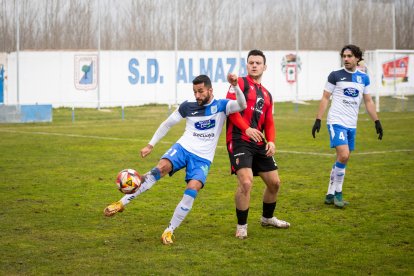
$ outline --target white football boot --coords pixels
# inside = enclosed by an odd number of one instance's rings
[[[247,238],[247,224],[243,225],[237,225],[235,237],[240,239],[244,239]]]
[[[266,218],[262,217],[261,220],[261,225],[264,226],[269,226],[279,228],[288,228],[290,227],[290,223],[286,222],[287,221],[280,220],[275,217],[270,218]]]

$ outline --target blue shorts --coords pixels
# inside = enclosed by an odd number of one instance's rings
[[[348,145],[350,151],[353,151],[355,147],[356,128],[347,128],[337,124],[328,124],[327,127],[328,127],[328,131],[330,138],[330,146],[331,148],[335,148],[337,146],[344,145]]]
[[[176,172],[182,169],[182,168],[186,168],[186,182],[190,181],[191,179],[200,181],[204,187],[210,167],[211,162],[192,153],[183,148],[180,144],[176,143],[160,158],[163,159],[168,159],[172,164],[172,171],[168,174],[171,176]]]

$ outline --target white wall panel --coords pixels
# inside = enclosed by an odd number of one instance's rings
[[[98,61],[98,52],[74,51],[24,51],[19,53],[19,65],[20,73],[19,94],[20,104],[44,104],[49,103],[56,107],[66,106],[85,107],[97,107],[99,102],[99,107],[138,105],[151,103],[170,104],[178,103],[193,97],[192,86],[192,81],[194,77],[202,73],[209,75],[213,82],[214,93],[217,98],[225,97],[228,87],[226,76],[229,71],[238,73],[241,65],[240,75],[246,74],[245,63],[247,52],[227,51],[222,52],[214,51],[180,51],[176,53],[172,51],[104,51],[100,52]],[[298,74],[298,100],[319,100],[329,72],[340,67],[339,53],[335,52],[313,51],[300,51],[301,70]],[[275,101],[291,101],[296,99],[296,84],[289,84],[286,80],[286,76],[282,71],[282,61],[284,56],[295,51],[269,51],[265,52],[267,59],[267,69],[262,80],[263,85],[272,93]],[[8,83],[5,95],[5,104],[17,104],[17,94],[16,53],[10,53],[8,57]],[[84,86],[78,83],[82,75],[82,65],[85,60],[87,64],[89,59],[93,65],[92,83]],[[99,67],[102,72],[95,71]]]

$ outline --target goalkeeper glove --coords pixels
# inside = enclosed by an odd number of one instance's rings
[[[320,119],[316,119],[312,129],[312,134],[314,139],[315,137],[315,132],[318,132],[319,133],[321,125],[321,121]]]
[[[378,139],[381,140],[382,140],[383,133],[383,129],[379,120],[376,120],[375,123],[376,132],[378,135]]]

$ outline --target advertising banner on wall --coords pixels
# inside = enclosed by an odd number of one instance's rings
[[[211,77],[215,98],[225,98],[229,87],[226,77],[230,72],[243,76],[247,75],[246,66],[247,51],[102,51],[100,53],[92,51],[20,51],[19,56],[19,98],[21,104],[51,104],[55,107],[92,107],[131,106],[155,103],[160,104],[178,104],[193,97],[192,81],[197,75],[204,74]],[[291,60],[290,51],[265,51],[267,68],[261,82],[272,94],[274,101],[293,101],[297,96],[292,94],[292,80],[298,86],[299,100],[320,100],[328,74],[340,67],[338,52],[304,51],[297,52],[300,59]],[[8,104],[15,104],[17,96],[16,53],[9,53],[8,58],[10,75]]]
[[[382,65],[383,81],[383,85],[385,86],[389,85],[393,85],[394,83],[409,82],[408,70],[409,66],[409,56],[406,56],[392,60],[383,62]]]
[[[378,93],[379,96],[393,96],[404,97],[404,95],[409,95],[414,93],[414,50],[398,50],[394,51],[388,50],[377,50],[375,51],[367,52],[366,54],[369,71],[368,72],[371,77],[371,80],[373,93]]]

